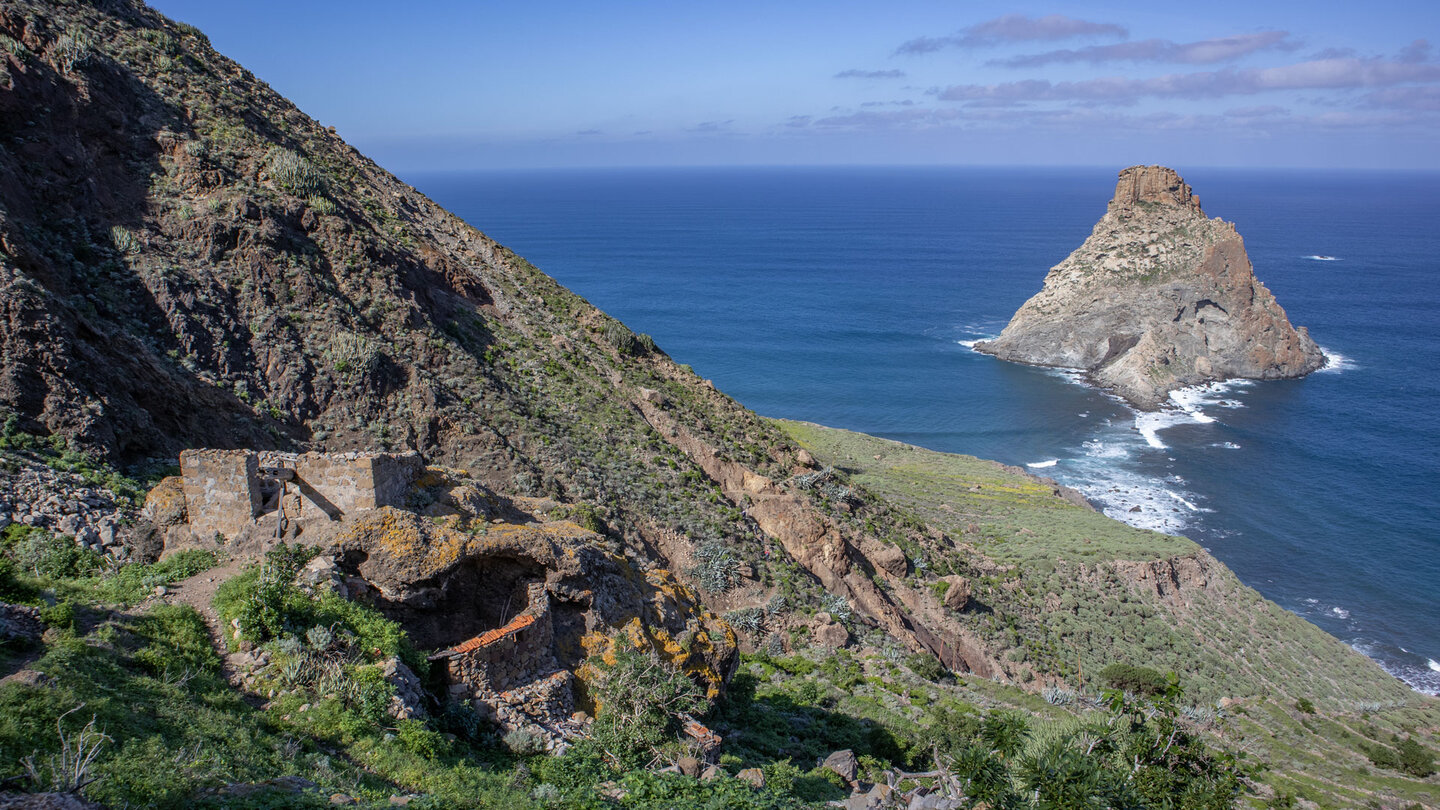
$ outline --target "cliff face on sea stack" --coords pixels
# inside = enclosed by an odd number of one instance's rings
[[[1207,218],[1191,189],[1174,170],[1160,166],[1133,166],[1120,172],[1114,197],[1089,238],[1046,276],[1042,290],[1026,302],[996,340],[976,344],[976,349],[1010,361],[1087,370],[1093,381],[1143,408],[1157,408],[1173,389],[1233,378],[1276,379],[1303,376],[1323,366],[1326,358],[1304,328],[1295,328],[1268,289],[1255,276],[1240,236],[1231,222]]]

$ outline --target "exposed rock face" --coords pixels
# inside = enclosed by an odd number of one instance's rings
[[[1110,206],[1085,243],[1048,273],[1041,291],[1024,304],[996,340],[977,344],[975,349],[1015,362],[1085,369],[1094,381],[1142,408],[1157,408],[1176,388],[1232,378],[1275,379],[1303,376],[1323,366],[1326,358],[1304,328],[1294,328],[1270,291],[1255,278],[1241,238],[1231,223],[1205,217],[1199,200],[1173,169],[1159,166],[1133,166],[1122,171]]]

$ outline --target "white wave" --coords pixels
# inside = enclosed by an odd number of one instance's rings
[[[1341,260],[1337,257],[1327,255],[1313,254],[1302,257],[1309,260],[1318,261],[1338,261]]]
[[[1375,661],[1385,670],[1415,691],[1432,696],[1440,696],[1440,664],[1433,659],[1426,659],[1425,666],[1396,659],[1391,655],[1384,654],[1383,645],[1378,645],[1359,638],[1347,642],[1352,648]]]
[[[1043,461],[1028,463],[1024,466],[1031,468],[1046,468],[1053,467],[1058,463],[1058,459],[1051,459]]]
[[[1342,354],[1321,346],[1321,350],[1324,354],[1326,358],[1326,363],[1316,373],[1323,372],[1337,373],[1352,370],[1357,367],[1354,361]]]
[[[1159,438],[1158,432],[1189,420],[1185,418],[1177,418],[1177,413],[1173,411],[1161,411],[1159,412],[1150,412],[1138,413],[1135,419],[1135,428],[1144,439],[1148,446],[1155,449],[1166,449],[1167,445]]]
[[[1167,490],[1165,493],[1166,494],[1178,501],[1192,511],[1200,511],[1198,507],[1193,503],[1187,500],[1183,497],[1173,492]]]
[[[1224,449],[1240,449],[1241,447],[1239,444],[1228,441],[1223,442],[1214,443],[1209,446]]]
[[[973,350],[975,345],[980,342],[983,342],[987,338],[974,338],[976,339],[960,340],[956,341],[956,343],[965,347]]]
[[[1337,606],[1333,606],[1328,611],[1330,615],[1343,619],[1347,619],[1350,618],[1350,611]]]
[[[1106,459],[1127,458],[1130,454],[1124,447],[1113,443],[1109,444],[1097,439],[1083,441],[1086,456],[1099,459]]]
[[[1194,495],[1182,490],[1178,491],[1164,479],[1128,469],[1124,454],[1118,457],[1107,455],[1089,455],[1068,459],[1057,477],[1066,485],[1078,489],[1107,516],[1137,528],[1174,534],[1182,533],[1195,513],[1208,511],[1193,501]]]

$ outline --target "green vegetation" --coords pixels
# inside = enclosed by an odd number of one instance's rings
[[[37,436],[22,429],[18,415],[0,410],[3,420],[0,424],[0,469],[14,471],[24,461],[38,462],[58,472],[69,473],[79,476],[81,482],[88,486],[104,488],[115,494],[119,503],[138,507],[151,485],[170,471],[166,468],[152,468],[139,470],[137,476],[127,475],[72,447],[59,435]]]
[[[1111,688],[1144,696],[1151,696],[1164,693],[1168,686],[1165,676],[1158,671],[1145,667],[1116,663],[1105,667],[1099,674],[1100,679],[1108,684]]]
[[[64,600],[123,606],[134,604],[151,595],[157,587],[185,579],[212,567],[217,560],[212,552],[197,550],[182,551],[150,564],[118,564],[93,551],[78,546],[73,539],[35,527],[13,524],[0,531],[0,599],[28,604],[40,604],[46,591]]]
[[[935,525],[960,528],[956,533],[990,558],[1003,563],[1058,560],[1077,562],[1162,559],[1199,550],[1192,541],[1133,528],[1054,496],[1053,487],[1010,471],[994,462],[961,455],[939,453],[878,438],[799,422],[782,421],[774,423],[821,460],[846,472],[854,483]]]
[[[403,630],[376,610],[325,591],[313,595],[294,585],[297,572],[318,551],[311,547],[282,545],[267,553],[263,562],[224,582],[217,591],[214,605],[226,627],[238,622],[239,636],[227,640],[234,645],[240,639],[250,643],[277,642],[275,650],[303,659],[296,644],[324,652],[332,650],[342,652],[344,674],[355,675],[352,667],[398,657],[421,675],[427,670],[427,662],[409,641]]]

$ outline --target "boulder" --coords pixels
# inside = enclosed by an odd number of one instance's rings
[[[842,648],[848,645],[851,637],[849,631],[842,624],[832,621],[828,613],[819,613],[811,626],[811,634],[817,644],[834,649]]]
[[[968,605],[971,595],[971,587],[967,578],[957,575],[944,576],[941,581],[948,583],[943,599],[945,607],[954,610],[962,610]]]
[[[852,785],[856,784],[858,773],[858,761],[852,749],[844,749],[832,753],[823,760],[821,767],[832,771],[840,776],[848,783]]]
[[[737,773],[736,778],[747,783],[756,788],[763,788],[766,782],[765,777],[760,768],[752,768],[743,769]]]
[[[700,760],[694,757],[685,756],[676,761],[676,766],[681,774],[693,778],[698,778],[701,774],[704,766]]]
[[[862,553],[876,569],[882,570],[896,577],[904,577],[908,572],[909,562],[903,550],[896,545],[871,538],[866,538],[861,544],[860,548]]]

